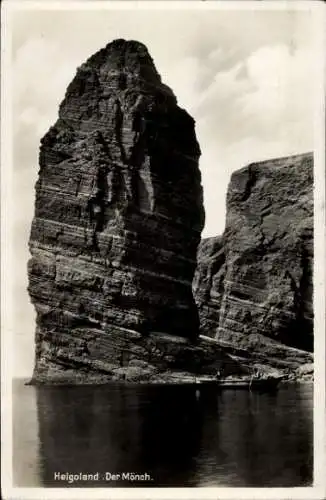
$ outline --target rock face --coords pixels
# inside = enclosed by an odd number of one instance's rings
[[[202,241],[198,251],[198,265],[193,285],[200,316],[202,334],[215,337],[220,343],[236,347],[239,355],[254,353],[274,357],[275,361],[287,358],[289,362],[310,363],[313,357],[307,352],[313,350],[313,315],[312,292],[313,257],[313,158],[312,153],[252,164],[232,174],[227,195],[227,213],[226,228],[222,237],[209,238]]]
[[[225,255],[222,235],[216,237],[206,238],[202,239],[198,247],[197,257],[198,261],[193,283],[193,289],[199,312],[200,320],[200,327],[201,333],[210,337],[215,337],[217,328],[219,323],[219,317],[220,307],[223,297],[225,269]]]
[[[116,40],[88,59],[77,71],[60,106],[58,120],[41,141],[39,177],[36,186],[35,214],[30,235],[29,294],[37,312],[35,381],[87,372],[89,379],[101,372],[105,377],[114,377],[115,371],[139,360],[179,364],[181,338],[190,343],[198,338],[199,320],[191,286],[196,264],[196,252],[204,222],[201,179],[198,163],[200,149],[195,135],[194,121],[184,110],[179,108],[173,92],[163,83],[145,46],[135,41]],[[163,332],[164,336],[152,336],[152,332]],[[177,353],[171,352],[171,345],[176,346]]]

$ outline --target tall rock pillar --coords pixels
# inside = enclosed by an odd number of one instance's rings
[[[103,363],[119,364],[128,348],[127,338],[131,331],[143,337],[155,332],[182,337],[190,341],[197,340],[199,322],[191,287],[196,261],[196,252],[204,222],[201,177],[198,165],[200,150],[195,133],[194,121],[185,110],[179,108],[173,92],[162,81],[145,46],[135,41],[115,40],[80,66],[60,106],[58,119],[41,141],[35,209],[29,244],[32,257],[29,263],[29,292],[37,314],[35,379],[45,379],[59,370],[87,370],[95,373]]]

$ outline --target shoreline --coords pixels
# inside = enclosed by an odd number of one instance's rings
[[[232,378],[226,378],[215,381],[214,379],[203,381],[190,380],[182,377],[160,377],[150,380],[125,380],[121,379],[115,380],[108,380],[94,379],[87,381],[87,379],[65,379],[39,380],[31,378],[22,378],[17,377],[12,380],[24,380],[24,386],[45,387],[56,387],[109,386],[116,385],[133,387],[134,386],[182,386],[202,388],[207,388],[207,387],[219,389],[228,388],[232,385],[234,389],[242,389],[247,388],[249,391],[250,379]],[[313,378],[284,378],[278,379],[277,386],[292,385],[306,385],[315,383]],[[259,383],[263,383],[267,381],[266,377],[254,378],[254,384]],[[236,385],[242,382],[242,387]],[[224,385],[228,384],[225,388]]]

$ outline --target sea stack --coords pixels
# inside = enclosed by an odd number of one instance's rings
[[[313,155],[308,153],[251,164],[233,173],[228,187],[226,225],[225,231],[222,236],[205,239],[201,242],[198,252],[198,265],[194,281],[194,291],[199,310],[202,334],[213,336],[223,345],[233,346],[239,355],[260,357],[263,364],[271,364],[284,368],[312,362],[313,336]]]
[[[201,176],[198,165],[200,150],[196,137],[194,119],[179,106],[171,89],[164,85],[145,46],[137,41],[114,40],[79,67],[60,106],[58,119],[42,139],[39,157],[39,176],[36,185],[36,200],[29,244],[32,257],[29,262],[29,293],[36,310],[36,358],[33,382],[76,379],[89,381],[101,375],[105,380],[117,375],[118,369],[155,359],[156,343],[147,344],[154,334],[168,345],[176,339],[195,345],[199,332],[199,320],[191,286],[196,265],[196,254],[204,221],[204,216]]]

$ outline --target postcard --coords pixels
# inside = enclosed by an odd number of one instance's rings
[[[325,8],[322,2],[170,1],[20,1],[3,1],[1,21],[1,164],[2,492],[5,499],[223,498],[323,499],[325,495]]]

